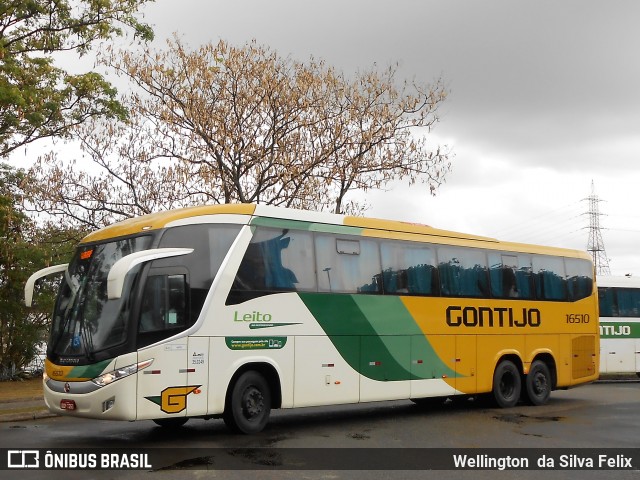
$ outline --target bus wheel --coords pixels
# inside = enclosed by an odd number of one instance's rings
[[[188,417],[178,417],[174,418],[170,418],[154,419],[153,421],[158,425],[164,428],[178,428],[184,425],[188,421]]]
[[[546,403],[551,393],[551,377],[548,366],[543,361],[535,360],[532,364],[528,373],[525,378],[526,390],[526,396],[529,402],[533,405],[542,405]]]
[[[496,403],[499,407],[506,408],[512,407],[516,405],[519,399],[521,392],[521,377],[519,372],[514,363],[508,360],[503,360],[497,367],[494,373],[493,382],[493,396]]]
[[[271,407],[271,396],[268,384],[262,375],[255,371],[247,371],[240,376],[234,384],[227,401],[223,415],[224,422],[231,430],[242,433],[249,434],[257,433],[263,430],[269,418]]]

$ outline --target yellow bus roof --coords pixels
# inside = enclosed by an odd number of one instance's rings
[[[160,212],[128,219],[103,228],[86,236],[81,243],[90,243],[164,228],[169,224],[178,220],[205,215],[232,214],[301,221],[359,228],[364,236],[412,240],[427,240],[418,236],[430,236],[433,242],[456,245],[480,246],[501,250],[581,257],[591,259],[587,252],[562,248],[501,241],[493,238],[439,229],[421,224],[364,217],[358,217],[253,204],[221,204],[191,207]]]
[[[113,224],[98,230],[84,237],[81,243],[87,243],[99,241],[117,237],[136,234],[145,231],[154,230],[163,228],[169,223],[173,221],[185,218],[204,215],[227,214],[237,214],[252,215],[255,209],[256,205],[252,204],[226,204],[222,205],[207,205],[183,208],[159,212],[127,219]]]

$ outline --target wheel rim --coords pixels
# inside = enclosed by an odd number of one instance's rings
[[[544,374],[540,373],[536,373],[533,378],[532,387],[533,393],[538,396],[543,396],[546,392],[548,388],[547,378]]]
[[[257,388],[253,386],[249,386],[243,393],[242,400],[242,415],[248,420],[252,420],[261,415],[264,410],[264,398],[262,392]]]
[[[515,388],[515,383],[513,373],[507,372],[501,377],[500,384],[500,391],[503,397],[507,399],[511,398],[514,394]]]

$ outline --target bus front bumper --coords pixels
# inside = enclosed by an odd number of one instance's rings
[[[112,383],[103,387],[99,387],[90,381],[74,382],[65,382],[44,378],[44,395],[45,403],[50,412],[60,415],[109,420],[124,420],[129,421],[136,420],[137,412],[137,403],[136,398],[137,388],[137,375],[132,375]]]

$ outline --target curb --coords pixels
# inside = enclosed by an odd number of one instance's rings
[[[47,409],[43,409],[32,412],[10,413],[4,414],[0,414],[0,423],[16,422],[42,419],[56,417],[57,415],[48,411]]]
[[[0,423],[9,422],[14,422],[40,419],[52,417],[57,415],[50,412],[46,406],[42,396],[28,397],[14,399],[8,399],[0,402]]]

